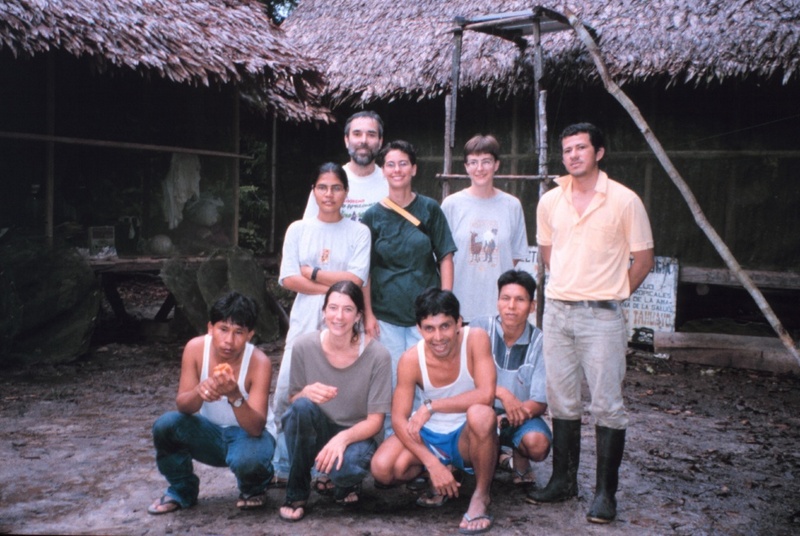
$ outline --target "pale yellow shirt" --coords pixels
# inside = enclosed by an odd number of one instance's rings
[[[549,280],[545,292],[547,298],[573,301],[586,300],[626,300],[630,294],[629,270],[631,252],[653,248],[653,239],[649,220],[641,199],[632,190],[613,180],[601,171],[595,187],[595,194],[586,210],[580,217],[572,202],[572,175],[563,176],[555,181],[561,186],[547,192],[540,200],[537,209],[537,243],[541,246],[552,246]]]

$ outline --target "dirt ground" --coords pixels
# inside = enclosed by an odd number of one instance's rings
[[[277,512],[284,490],[269,490],[269,504],[262,511],[240,512],[234,506],[237,495],[234,477],[226,470],[194,464],[201,479],[200,501],[194,508],[163,516],[149,516],[145,509],[166,487],[155,466],[150,427],[159,414],[174,407],[182,344],[176,342],[112,343],[95,344],[89,355],[72,364],[3,370],[0,386],[0,533],[145,535],[154,534],[454,534],[475,481],[465,480],[462,497],[434,511],[414,506],[415,495],[403,487],[383,492],[367,481],[359,508],[345,509],[313,493],[307,519],[293,525],[279,520]],[[631,419],[620,477],[618,520],[607,526],[589,525],[584,517],[593,493],[595,464],[594,428],[587,412],[584,418],[578,499],[554,505],[534,506],[523,502],[508,473],[497,473],[493,491],[494,534],[800,534],[800,410],[800,380],[745,371],[684,365],[636,351],[629,356],[625,393]],[[550,459],[534,467],[538,486],[544,486],[551,471]],[[273,359],[280,355],[279,344],[262,346]]]

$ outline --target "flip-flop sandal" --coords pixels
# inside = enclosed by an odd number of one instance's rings
[[[489,521],[489,523],[486,527],[479,529],[472,529],[459,527],[459,533],[469,535],[481,534],[490,531],[493,526],[494,519],[492,515],[487,514],[479,515],[471,518],[466,512],[463,516],[463,519],[469,523],[480,520],[485,519]]]
[[[417,505],[424,508],[438,508],[444,506],[448,502],[449,498],[447,495],[441,495],[429,488],[418,497],[416,501]]]
[[[358,484],[350,487],[336,487],[334,493],[335,502],[344,506],[353,506],[357,505],[360,499],[361,485]]]
[[[147,512],[152,515],[162,515],[182,509],[182,507],[180,503],[174,499],[165,494],[157,501],[152,504],[147,508]],[[162,509],[158,508],[163,506],[167,508]]]
[[[239,498],[236,504],[236,507],[244,511],[248,510],[252,510],[261,508],[267,503],[267,499],[266,493],[261,493],[246,497],[240,494]]]
[[[423,474],[417,477],[410,481],[406,484],[406,488],[410,491],[419,492],[424,491],[430,488],[430,481],[429,477]]]
[[[295,518],[286,516],[279,510],[279,517],[283,520],[289,522],[296,522],[301,520],[305,517],[306,509],[306,501],[298,501],[292,502],[287,500],[280,508],[286,507],[291,508],[293,514],[298,510],[302,510],[301,515]]]
[[[515,470],[512,479],[512,483],[516,486],[522,487],[526,486],[530,486],[535,483],[535,479],[533,474],[533,470],[534,469],[530,468],[524,472],[522,472]]]
[[[513,456],[514,455],[506,452],[501,452],[499,456],[498,463],[498,469],[508,472],[512,472],[514,469]]]
[[[321,475],[312,481],[312,486],[315,491],[320,495],[327,496],[333,494],[335,487],[333,483],[330,478],[325,475]]]

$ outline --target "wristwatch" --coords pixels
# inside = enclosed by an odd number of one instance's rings
[[[432,401],[429,399],[425,399],[423,402],[423,403],[431,415],[432,414],[434,413],[434,410],[432,406]]]
[[[232,407],[237,408],[241,407],[245,401],[243,397],[242,398],[241,396],[236,399],[232,401],[229,398],[228,401],[229,403]]]

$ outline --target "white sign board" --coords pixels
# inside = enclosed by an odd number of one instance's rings
[[[653,345],[653,332],[675,332],[675,324],[678,278],[678,259],[656,256],[654,267],[634,294],[621,305],[628,325],[629,338],[632,342]]]
[[[622,310],[627,322],[630,342],[652,345],[654,331],[675,332],[675,323],[678,279],[678,263],[677,259],[666,257],[655,257],[655,265],[642,284],[632,296],[622,304]],[[537,246],[529,246],[528,255],[526,259],[518,263],[517,269],[528,271],[535,279],[537,271]]]

